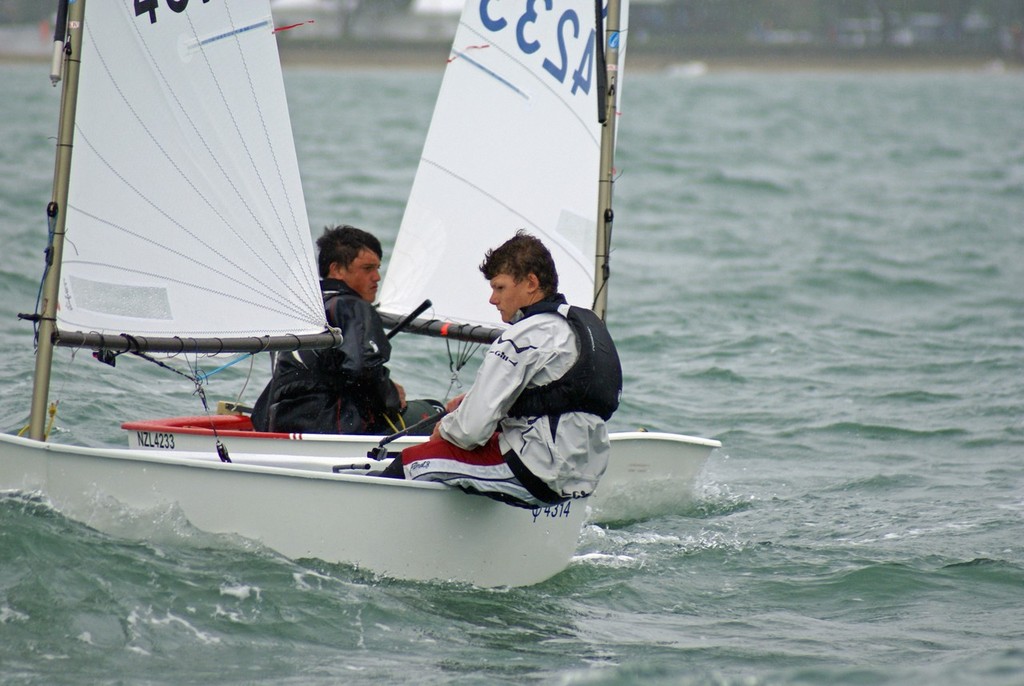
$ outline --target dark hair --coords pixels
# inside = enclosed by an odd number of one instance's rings
[[[540,287],[546,298],[558,292],[558,276],[554,261],[549,251],[539,239],[520,229],[513,237],[497,248],[488,250],[485,255],[484,261],[479,267],[484,276],[489,280],[500,274],[509,274],[518,283],[532,273],[538,278]]]
[[[331,265],[337,262],[346,268],[354,261],[362,249],[367,249],[376,254],[378,258],[382,258],[382,249],[379,240],[370,233],[349,225],[340,225],[332,227],[325,227],[324,232],[317,240],[316,244],[319,251],[318,266],[321,278],[326,278],[330,270]]]

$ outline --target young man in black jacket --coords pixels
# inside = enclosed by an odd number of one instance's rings
[[[402,427],[399,415],[406,407],[404,388],[391,380],[386,365],[390,358],[391,346],[379,315],[373,305],[379,284],[382,250],[379,240],[370,233],[348,225],[327,228],[317,241],[319,270],[328,325],[341,329],[344,339],[339,348],[280,353],[275,361],[273,377],[255,404],[252,416],[254,428],[259,431],[298,433],[389,434]]]

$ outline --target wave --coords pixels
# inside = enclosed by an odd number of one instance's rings
[[[916,429],[891,425],[865,423],[842,421],[819,426],[802,427],[780,431],[777,435],[781,437],[786,437],[802,435],[809,433],[818,434],[830,434],[851,435],[862,439],[879,440],[922,440],[940,438],[944,439],[968,436],[970,432],[964,429],[950,427],[930,430]]]
[[[754,176],[742,176],[732,173],[719,170],[704,176],[703,183],[713,187],[719,187],[739,191],[761,193],[781,196],[790,195],[798,191],[789,184],[774,179]]]

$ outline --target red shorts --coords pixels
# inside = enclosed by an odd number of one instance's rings
[[[410,480],[433,481],[444,483],[471,493],[483,495],[512,504],[525,507],[544,507],[549,504],[538,499],[520,482],[506,462],[499,446],[498,433],[494,433],[487,443],[473,450],[467,450],[443,440],[432,440],[404,449],[401,456],[406,478]]]
[[[472,450],[467,450],[442,439],[432,439],[420,444],[404,449],[401,454],[407,473],[409,464],[425,459],[437,458],[454,460],[458,462],[471,465],[492,466],[505,464],[498,442],[499,433],[494,433],[486,444]]]

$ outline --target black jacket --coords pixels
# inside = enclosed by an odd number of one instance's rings
[[[327,320],[330,325],[341,329],[344,340],[340,347],[314,351],[300,351],[278,354],[272,379],[255,404],[252,419],[255,430],[291,433],[392,433],[384,417],[385,413],[393,417],[399,412],[399,397],[386,365],[390,357],[391,347],[377,311],[342,281],[325,278],[321,283]]]

